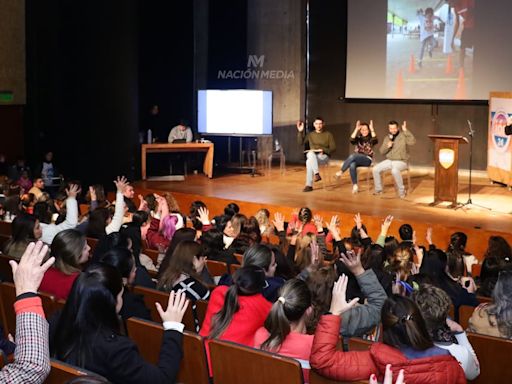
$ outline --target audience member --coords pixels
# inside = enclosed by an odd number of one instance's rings
[[[113,267],[104,264],[91,266],[79,276],[74,285],[61,315],[52,326],[52,355],[59,360],[90,370],[103,376],[113,383],[139,383],[143,382],[162,383],[174,382],[179,368],[182,355],[182,333],[184,326],[181,321],[188,305],[185,294],[171,292],[166,311],[163,310],[161,305],[157,303],[157,309],[163,321],[164,330],[158,365],[149,364],[140,356],[134,343],[127,337],[121,335],[118,314],[122,307],[123,284],[120,273]]]
[[[298,279],[291,279],[284,284],[280,290],[278,299],[273,305],[263,327],[256,332],[254,343],[255,347],[289,357],[295,358],[300,362],[303,369],[305,382],[309,382],[309,372],[310,368],[309,361],[313,340],[313,335],[306,334],[306,321],[312,312],[312,308],[311,293],[306,283]]]
[[[39,221],[33,216],[26,213],[20,213],[12,222],[11,229],[12,233],[11,237],[3,247],[3,253],[4,253],[18,260],[20,259],[29,243],[39,240],[42,235],[42,230]]]
[[[474,380],[480,373],[479,362],[463,328],[457,323],[448,317],[448,313],[451,305],[451,301],[448,295],[442,289],[429,285],[422,285],[418,290],[413,293],[412,298],[418,306],[423,317],[429,334],[435,346],[448,350],[451,355],[455,357],[463,369],[468,380]]]
[[[89,261],[90,253],[90,246],[87,244],[85,236],[78,231],[73,229],[68,229],[58,233],[52,241],[50,254],[55,258],[55,265],[47,270],[42,280],[40,289],[55,296],[56,299],[62,299],[66,300],[74,282],[79,275],[83,266]]]
[[[342,315],[356,305],[357,299],[347,302],[345,296],[347,280],[343,275],[334,286],[330,314],[322,316],[315,333],[310,361],[313,368],[323,375],[336,380],[354,381],[367,379],[371,374],[376,374],[378,378],[382,378],[388,364],[392,364],[395,372],[403,369],[408,383],[465,383],[466,379],[463,371],[456,359],[446,350],[435,346],[429,336],[424,321],[416,304],[411,300],[405,297],[395,295],[387,299],[382,309],[383,343],[373,343],[368,351],[346,352],[336,349],[339,337],[338,331],[342,320]]]
[[[41,242],[36,242],[28,245],[18,265],[15,261],[10,261],[16,293],[16,300],[14,306],[14,310],[16,314],[16,346],[14,354],[14,361],[3,367],[0,373],[0,381],[7,383],[24,384],[28,383],[35,384],[43,383],[50,372],[50,361],[48,353],[48,346],[49,336],[48,327],[41,301],[37,294],[40,283],[45,273],[55,260],[51,257],[43,263],[49,248]]]

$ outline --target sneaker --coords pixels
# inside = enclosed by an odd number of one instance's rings
[[[352,188],[352,194],[357,194],[358,192],[358,185],[356,184],[354,184]]]
[[[314,181],[317,182],[322,180],[322,179],[319,173],[316,173],[314,176]]]
[[[335,173],[335,177],[337,178],[341,178],[342,176],[342,171],[338,171]]]
[[[305,186],[303,190],[303,192],[309,192],[313,191],[313,188],[310,186]]]
[[[406,191],[405,190],[399,193],[399,198],[401,199],[405,199],[406,195]]]
[[[383,194],[382,190],[376,190],[372,193],[374,194],[372,195],[379,196]]]

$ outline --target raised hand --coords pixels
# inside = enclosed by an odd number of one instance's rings
[[[209,214],[209,210],[207,208],[203,207],[199,207],[198,211],[198,215],[197,217],[201,222],[203,225],[207,225],[210,224]]]
[[[303,132],[304,130],[304,122],[302,121],[297,121],[296,125],[299,132]]]
[[[374,132],[374,129],[373,120],[370,120],[369,124],[369,128],[371,132]]]
[[[116,186],[118,194],[119,193],[123,193],[129,184],[125,176],[118,176],[116,180],[113,181]]]
[[[386,369],[383,384],[393,384],[393,376],[390,363],[386,367]],[[405,383],[404,378],[404,371],[405,370],[401,369],[397,377],[395,384],[403,384]],[[378,383],[377,378],[375,374],[372,374],[369,380],[369,384],[376,384]]]
[[[357,254],[352,250],[345,253],[341,253],[340,256],[341,261],[346,265],[349,270],[354,276],[358,276],[364,273],[365,271],[362,265],[361,260],[361,250],[359,247]]]
[[[169,295],[168,305],[165,311],[162,308],[161,304],[157,302],[155,304],[158,312],[163,322],[168,321],[178,322],[182,322],[183,317],[189,303],[184,292],[180,290],[177,292],[171,291]]]
[[[278,232],[284,231],[284,225],[285,223],[283,214],[279,212],[276,212],[274,215],[274,219],[272,222],[275,228]]]
[[[355,225],[356,223],[356,227],[359,231],[362,227],[362,220],[360,214],[361,213],[357,213],[354,217]]]
[[[407,125],[405,120],[402,125],[402,129],[403,131],[407,131]]]
[[[357,131],[360,130],[361,125],[360,124],[360,120],[357,120],[356,123],[356,129]]]
[[[66,193],[68,197],[74,198],[80,193],[80,189],[78,185],[74,184],[70,184],[68,188],[66,189]]]
[[[322,232],[323,230],[323,217],[317,214],[315,214],[313,220],[318,232]]]
[[[446,318],[446,323],[449,328],[450,328],[451,332],[456,333],[460,333],[464,332],[464,330],[461,325],[454,321],[448,318]]]
[[[25,251],[20,260],[19,264],[13,260],[9,261],[12,271],[17,296],[27,292],[37,293],[40,284],[45,273],[51,265],[55,262],[55,257],[50,257],[43,265],[42,262],[48,253],[48,246],[43,244],[40,240],[36,243],[29,243]]]
[[[384,219],[384,220],[381,226],[381,233],[386,235],[392,222],[394,218],[393,216],[389,215]]]
[[[428,227],[427,229],[426,236],[426,240],[429,245],[431,245],[433,244],[432,239],[433,230],[432,227]]]
[[[360,298],[355,298],[348,302],[346,300],[346,290],[348,282],[348,277],[343,274],[335,283],[333,288],[331,304],[330,308],[330,312],[335,315],[341,315],[355,306]]]
[[[138,210],[149,211],[149,207],[147,202],[141,194],[139,194],[138,197],[139,201],[139,205]]]
[[[335,241],[340,241],[341,239],[341,237],[338,228],[338,217],[339,216],[335,215],[333,216],[332,216],[330,221],[327,226],[329,231],[333,237]]]

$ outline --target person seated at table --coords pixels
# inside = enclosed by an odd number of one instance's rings
[[[181,119],[177,126],[173,127],[170,132],[168,138],[168,143],[180,143],[184,142],[189,143],[193,141],[193,135],[192,130],[188,124],[187,120]]]

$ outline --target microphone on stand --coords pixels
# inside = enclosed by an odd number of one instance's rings
[[[470,120],[468,118],[467,122],[469,127],[469,136],[473,136],[475,132],[474,131],[472,127],[472,124]]]

